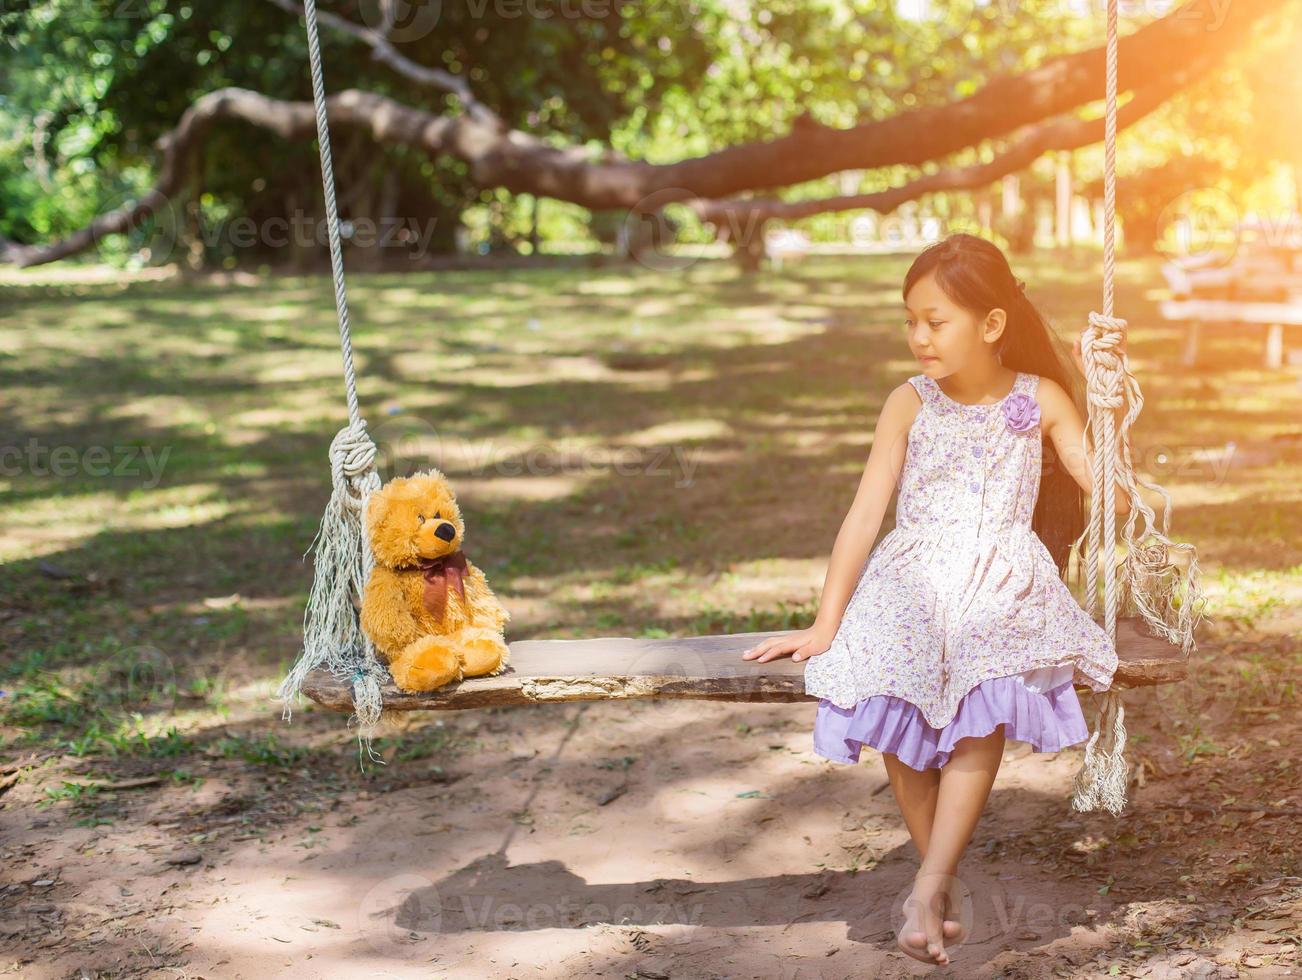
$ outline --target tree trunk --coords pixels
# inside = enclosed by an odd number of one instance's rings
[[[734,255],[740,269],[747,274],[758,272],[767,257],[765,238],[767,220],[749,221],[743,226],[733,231],[732,236]]]
[[[1073,177],[1072,159],[1069,153],[1059,151],[1057,155],[1055,173],[1054,232],[1055,244],[1060,248],[1067,248],[1072,245],[1071,208]]]
[[[177,223],[183,230],[181,244],[184,259],[179,263],[183,272],[198,273],[203,270],[205,263],[205,249],[202,224],[202,200],[205,182],[205,161],[201,154],[197,154],[193,169],[194,177],[189,196],[184,207],[184,220]]]

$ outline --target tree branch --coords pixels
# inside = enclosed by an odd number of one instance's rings
[[[742,145],[655,169],[644,182],[647,192],[676,192],[679,200],[694,197],[719,200],[744,188],[753,190],[784,187],[848,169],[867,169],[896,164],[919,164],[944,157],[976,143],[1064,113],[1098,99],[1104,91],[1106,48],[1060,56],[1016,76],[997,75],[970,97],[952,103],[907,111],[889,118],[842,130],[817,125],[768,142]],[[1191,59],[1217,60],[1242,43],[1257,22],[1287,5],[1290,0],[1248,0],[1234,4],[1220,23],[1207,23],[1215,13],[1198,0],[1192,0],[1168,15],[1119,40],[1118,92],[1145,87],[1179,71]]]
[[[1024,169],[1048,151],[1076,149],[1099,142],[1104,138],[1105,118],[1084,119],[1073,115],[1050,120],[1021,130],[991,161],[974,165],[944,167],[895,187],[869,193],[790,201],[772,198],[717,201],[697,200],[689,203],[700,220],[730,229],[734,234],[772,219],[793,220],[819,214],[868,209],[887,215],[902,204],[933,192],[983,188],[1004,176]],[[1144,88],[1117,111],[1118,131],[1124,130],[1152,112],[1211,66],[1201,61]]]
[[[468,113],[485,123],[492,123],[498,120],[497,115],[475,97],[467,82],[459,76],[441,69],[427,67],[407,58],[398,51],[389,40],[388,33],[392,28],[394,12],[391,5],[385,4],[386,27],[385,31],[376,31],[329,12],[317,11],[318,22],[360,41],[371,49],[373,59],[387,66],[409,80],[450,93],[459,99]],[[290,0],[268,0],[274,5],[300,18],[304,16],[303,8]]]
[[[435,156],[449,154],[466,162],[475,185],[556,198],[592,209],[627,208],[650,213],[673,201],[714,200],[744,191],[787,186],[844,170],[922,163],[1065,113],[1097,100],[1103,90],[1105,51],[1103,47],[1059,57],[1017,76],[997,76],[972,96],[952,103],[916,109],[847,129],[808,125],[772,140],[729,147],[703,156],[663,165],[606,158],[594,161],[581,146],[558,147],[482,115],[437,116],[371,92],[348,90],[327,98],[331,125],[360,130],[378,143],[410,145]],[[144,197],[98,219],[65,240],[42,246],[11,246],[4,257],[24,266],[54,261],[85,249],[105,235],[123,232],[165,205],[182,183],[185,156],[218,120],[238,120],[266,129],[288,140],[311,140],[316,132],[312,103],[276,100],[251,90],[227,88],[204,95],[185,111],[175,130],[157,141],[162,155],[158,182]],[[1195,0],[1120,40],[1119,90],[1176,91],[1174,82],[1193,60],[1207,67],[1244,42],[1254,25],[1293,0],[1236,0],[1219,25],[1205,25],[1200,0]],[[854,206],[886,209],[926,191],[986,183],[1009,171],[987,164],[964,172],[948,170],[881,194],[857,196]],[[1003,157],[1003,165],[1029,163],[1034,146],[1054,137],[1064,141],[1078,121],[1056,121],[1024,137]],[[1085,124],[1093,134],[1103,128],[1100,120]]]

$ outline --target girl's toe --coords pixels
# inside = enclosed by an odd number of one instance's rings
[[[908,931],[901,932],[897,940],[897,945],[908,956],[925,963],[934,964],[936,960],[926,951],[926,935],[920,932]]]

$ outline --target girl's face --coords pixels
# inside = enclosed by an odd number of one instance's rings
[[[994,352],[1005,325],[1006,315],[1004,310],[996,308],[983,317],[978,317],[954,303],[939,286],[931,271],[916,282],[905,297],[905,323],[910,349],[925,373],[941,377],[950,375],[972,364],[984,361],[998,362]]]

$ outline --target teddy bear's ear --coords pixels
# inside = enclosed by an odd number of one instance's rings
[[[365,517],[367,528],[377,527],[386,520],[395,504],[414,493],[407,477],[395,477],[370,496]]]

